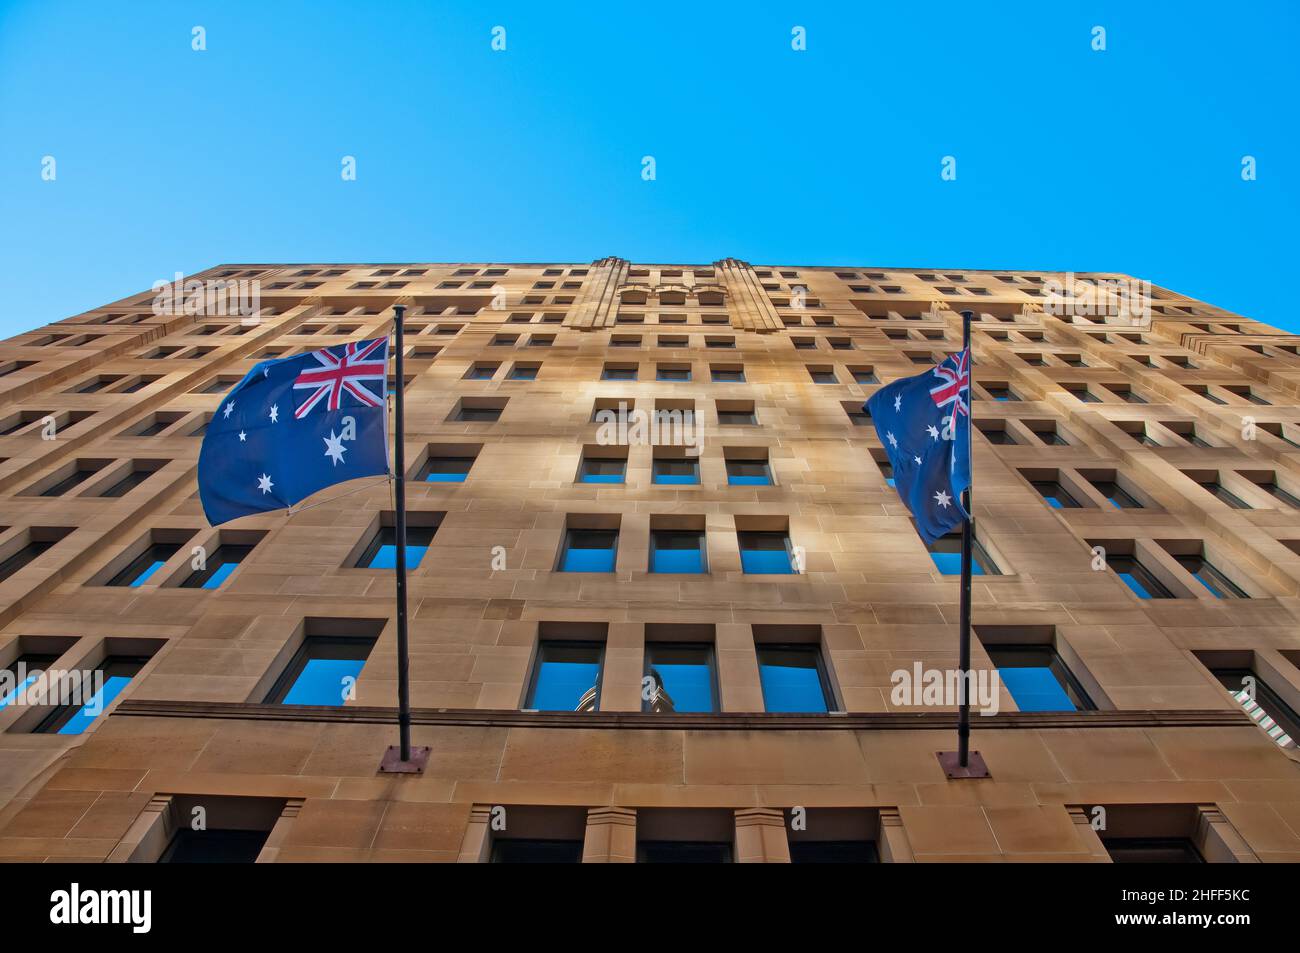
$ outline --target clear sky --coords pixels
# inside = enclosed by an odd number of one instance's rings
[[[153,281],[227,262],[586,261],[612,254],[642,262],[706,263],[728,255],[759,263],[1120,271],[1299,332],[1291,291],[1296,275],[1300,4],[1074,0],[1045,2],[649,3],[145,2],[0,1],[0,334],[13,334],[149,288]],[[1255,156],[1257,179],[1242,180],[1242,156]],[[356,181],[341,178],[343,156],[356,157]],[[941,179],[943,156],[956,158],[956,181]],[[1106,51],[1092,50],[1094,26],[1106,28]],[[791,49],[794,27],[806,28],[806,51]],[[642,157],[654,156],[656,179],[642,179]],[[505,51],[491,49],[495,26],[505,27]],[[204,27],[206,50],[192,50],[194,26]],[[42,178],[45,156],[55,157],[55,179]]]

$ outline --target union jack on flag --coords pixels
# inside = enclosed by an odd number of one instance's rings
[[[371,340],[324,348],[311,353],[309,357],[315,359],[318,366],[309,366],[298,375],[293,384],[293,389],[311,391],[295,411],[294,418],[302,419],[324,400],[329,411],[339,410],[346,394],[365,407],[378,407],[384,405],[387,359],[387,337]],[[378,382],[376,387],[368,382]]]
[[[949,405],[955,405],[955,414],[969,415],[969,388],[970,382],[969,349],[965,349],[956,355],[951,355],[933,369],[933,375],[942,382],[930,388],[931,396],[937,406],[943,408]]]

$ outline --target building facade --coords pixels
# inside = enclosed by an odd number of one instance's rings
[[[709,265],[638,265],[614,257],[587,264],[225,265],[0,343],[0,860],[156,861],[211,856],[257,861],[707,861],[1300,860],[1300,762],[1292,738],[1300,691],[1300,337],[1122,275],[758,266],[727,258]],[[196,464],[203,431],[227,391],[258,361],[388,333],[395,304],[404,304],[413,740],[432,749],[422,775],[380,774],[383,751],[397,740],[392,486],[384,479],[331,488],[296,508],[210,528],[196,497]],[[919,372],[961,346],[961,310],[973,310],[976,540],[973,663],[984,677],[972,738],[992,777],[948,781],[935,753],[955,746],[950,672],[957,667],[957,582],[950,540],[926,550],[890,483],[887,459],[862,403],[880,384]],[[96,672],[104,712],[49,690],[62,672]]]

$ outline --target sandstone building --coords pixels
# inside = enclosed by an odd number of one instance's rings
[[[587,264],[227,265],[189,277],[203,291],[241,280],[256,291],[249,314],[145,292],[0,343],[0,660],[17,692],[22,671],[101,670],[112,701],[104,715],[0,694],[0,860],[297,860],[914,861],[1300,860],[1300,759],[1291,740],[1300,703],[1300,338],[1159,287],[1144,287],[1129,309],[1091,308],[1080,289],[1125,276],[1057,274],[714,264],[642,265],[611,257]],[[380,756],[396,739],[391,487],[383,480],[333,488],[294,510],[208,527],[195,491],[201,433],[227,391],[258,361],[386,333],[395,303],[407,305],[405,389],[412,558],[410,613],[414,742],[433,749],[424,775],[378,774]],[[862,403],[882,382],[917,373],[960,344],[962,309],[975,311],[975,500],[981,572],[974,581],[975,666],[1001,673],[998,713],[972,719],[991,779],[947,781],[934,753],[954,746],[952,706],[898,702],[895,674],[955,668],[958,588],[946,542],[929,553],[913,531]],[[597,413],[673,412],[674,429],[610,442]],[[324,705],[308,674],[354,674],[354,694]]]

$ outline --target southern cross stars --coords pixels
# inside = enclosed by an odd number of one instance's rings
[[[892,447],[897,448],[898,444],[897,438],[893,435],[892,431],[886,434],[887,439]]]
[[[939,439],[939,432],[937,428],[933,425],[929,425],[926,429],[932,439]]]
[[[246,442],[246,434],[242,429],[238,435],[240,442]]]
[[[947,492],[940,490],[935,493],[934,498],[938,506],[942,508],[947,508],[951,503],[951,498]]]
[[[902,411],[901,410],[902,397],[901,394],[896,394],[894,401],[894,408],[896,412]]]
[[[258,484],[258,488],[265,494],[269,493],[274,485],[269,475],[263,474],[259,479]]]
[[[333,429],[328,437],[323,439],[326,445],[325,455],[331,458],[336,467],[343,460],[343,455],[347,450],[342,444],[342,437],[336,436]]]
[[[229,418],[234,408],[234,402],[229,402],[226,406],[224,410],[224,418]]]
[[[276,423],[278,419],[278,405],[273,404],[270,409],[269,415],[272,423]]]

